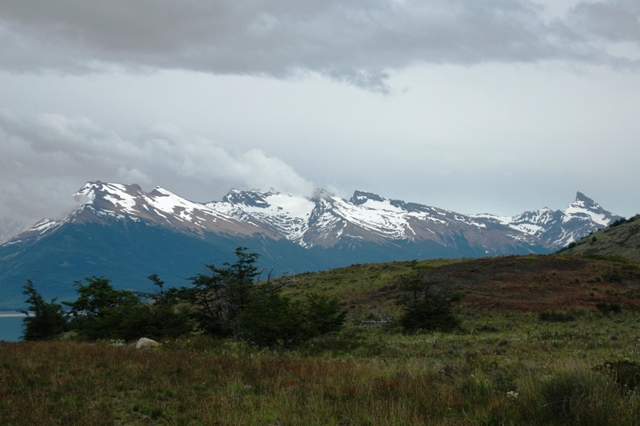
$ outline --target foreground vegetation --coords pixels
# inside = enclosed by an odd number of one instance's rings
[[[69,342],[0,343],[0,425],[61,424],[183,424],[271,424],[276,425],[321,424],[365,425],[462,424],[573,424],[639,424],[640,398],[636,388],[640,381],[639,351],[640,315],[630,312],[604,314],[599,311],[575,311],[573,318],[558,321],[533,313],[490,312],[478,313],[457,311],[462,327],[455,333],[403,334],[394,329],[369,328],[352,324],[339,333],[313,339],[294,349],[260,349],[247,343],[216,339],[203,335],[164,341],[158,349],[137,350],[130,346],[112,346],[112,342],[85,343]]]
[[[293,306],[302,306],[311,290],[326,300],[337,300],[348,313],[344,326],[288,344],[262,344],[259,340],[235,337],[232,329],[226,335],[198,327],[178,336],[164,336],[159,347],[141,351],[108,337],[94,342],[68,341],[0,343],[0,425],[62,424],[123,425],[296,425],[300,424],[357,425],[640,425],[640,267],[635,263],[613,258],[572,258],[560,256],[535,256],[474,260],[440,260],[361,265],[321,273],[282,277],[272,282],[280,298]],[[405,321],[408,312],[417,312],[416,318],[425,322]],[[256,309],[264,320],[271,313]],[[332,304],[334,315],[343,313]]]

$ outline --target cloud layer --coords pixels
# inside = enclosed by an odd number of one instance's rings
[[[492,62],[533,62],[559,59],[637,67],[639,58],[635,58],[640,41],[639,5],[637,1],[611,0],[579,3],[564,16],[551,18],[540,4],[527,0],[321,0],[273,0],[242,2],[231,0],[140,0],[133,3],[126,0],[72,0],[46,1],[4,0],[0,6],[0,67],[17,72],[53,69],[67,73],[102,71],[111,67],[141,71],[159,69],[188,69],[220,74],[243,74],[282,77],[312,72],[360,86],[385,91],[388,72],[421,63],[474,64]],[[628,43],[624,51],[613,49],[619,43]]]
[[[81,187],[88,175],[91,179],[148,185],[160,185],[183,196],[193,197],[198,201],[209,201],[232,187],[269,189],[274,188],[283,192],[310,196],[314,189],[314,185],[300,177],[288,164],[257,149],[237,154],[230,153],[205,138],[187,136],[173,126],[156,126],[139,135],[136,141],[123,141],[116,133],[104,131],[89,119],[84,117],[71,118],[53,114],[41,114],[24,119],[3,110],[0,115],[0,216],[15,216],[37,218],[62,216],[75,206],[70,195]]]

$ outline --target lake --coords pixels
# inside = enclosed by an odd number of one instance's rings
[[[0,341],[5,340],[3,341],[13,342],[20,341],[21,336],[23,333],[23,321],[24,315],[18,312],[0,312]]]

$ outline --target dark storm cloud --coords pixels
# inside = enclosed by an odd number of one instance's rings
[[[591,38],[617,39],[637,35],[637,2],[580,3],[566,20],[544,18],[543,7],[528,0],[353,0],[273,0],[269,1],[205,0],[107,0],[4,0],[0,5],[0,67],[18,72],[52,69],[80,73],[103,70],[110,67],[149,70],[164,68],[197,70],[219,74],[246,74],[282,77],[305,72],[315,72],[356,85],[384,89],[387,72],[419,63],[444,63],[473,64],[487,62],[533,62],[541,60],[574,58],[601,62],[609,60],[606,53],[589,45]],[[608,19],[601,23],[598,18],[605,11]]]

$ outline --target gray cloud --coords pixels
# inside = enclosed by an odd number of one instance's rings
[[[604,2],[581,2],[574,8],[570,16],[573,21],[575,27],[594,38],[601,38],[613,42],[622,42],[627,41],[636,42],[640,42],[640,2],[627,0],[611,0]]]
[[[0,63],[4,69],[19,72],[53,69],[64,72],[81,73],[106,70],[111,67],[137,70],[186,69],[222,74],[244,74],[282,77],[313,72],[359,86],[385,90],[388,71],[422,63],[474,64],[488,62],[533,62],[550,59],[574,59],[599,63],[614,62],[615,58],[593,40],[638,40],[638,2],[618,0],[578,4],[565,18],[547,19],[542,6],[528,0],[359,0],[355,1],[335,0],[312,1],[282,0],[243,2],[232,0],[139,0],[134,3],[124,0],[60,0],[53,2],[45,0],[4,0],[0,6]]]
[[[55,218],[67,213],[76,205],[71,196],[84,182],[87,176],[100,180],[163,186],[182,195],[201,201],[208,201],[220,196],[233,186],[265,189],[274,188],[288,193],[310,195],[314,188],[312,184],[299,176],[293,169],[278,158],[271,157],[256,148],[234,156],[208,139],[186,135],[173,126],[161,125],[148,129],[134,141],[123,141],[117,134],[103,130],[90,120],[84,117],[72,118],[51,114],[38,114],[27,119],[17,117],[6,111],[0,111],[0,216],[38,219],[44,217]]]

